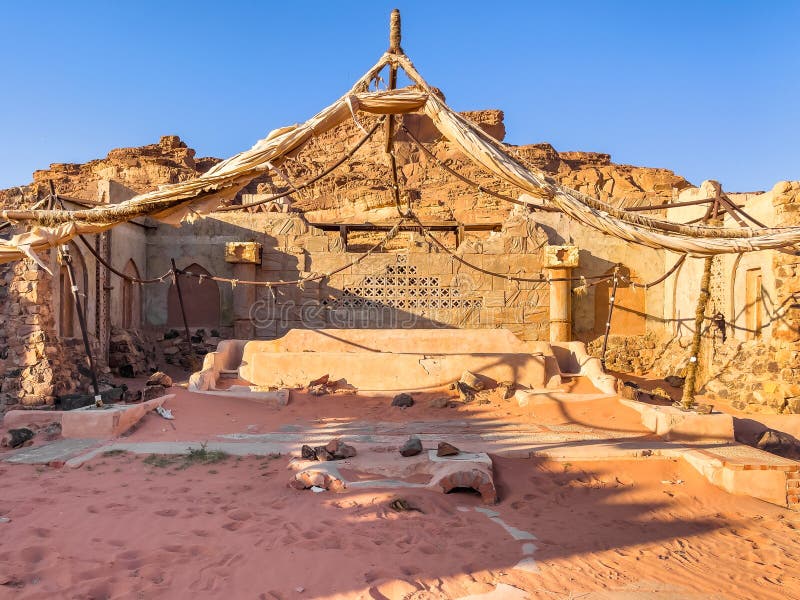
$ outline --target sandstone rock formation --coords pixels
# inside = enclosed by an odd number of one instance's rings
[[[32,184],[0,191],[0,206],[20,206],[46,195],[52,180],[60,195],[89,202],[98,201],[97,182],[103,179],[113,179],[138,193],[198,176],[218,162],[217,158],[195,158],[195,152],[176,136],[164,136],[158,143],[140,147],[114,149],[104,158],[81,164],[55,163],[48,169],[34,172]],[[588,152],[557,152],[549,143],[508,147],[521,162],[542,169],[564,184],[620,205],[640,204],[646,201],[667,201],[677,191],[690,186],[688,181],[668,170],[613,164],[608,154]],[[311,221],[326,221],[346,218],[356,221],[389,219],[393,216],[394,205],[389,167],[384,150],[383,130],[381,129],[349,161],[312,186],[293,195],[294,207],[307,213]],[[512,206],[493,197],[478,193],[475,188],[454,178],[416,147],[403,129],[398,128],[396,148],[404,197],[411,196],[420,215],[428,218],[457,219],[467,222],[502,220]],[[273,172],[251,182],[242,193],[271,194],[289,190],[289,182],[298,185],[312,178],[347,152],[363,135],[361,128],[351,121],[312,139],[292,158],[281,164],[279,175]],[[426,145],[437,158],[485,188],[516,197],[520,192],[475,166],[440,135],[426,115],[408,114],[399,119],[400,124]],[[501,142],[506,133],[501,110],[482,110],[461,113]],[[359,122],[368,129],[375,120],[365,117]]]

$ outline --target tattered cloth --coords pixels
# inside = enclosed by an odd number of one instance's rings
[[[358,122],[357,113],[382,114],[401,114],[423,110],[443,135],[472,160],[500,178],[526,192],[520,199],[534,206],[549,203],[570,217],[605,234],[646,246],[699,256],[780,248],[800,244],[800,227],[770,228],[726,228],[681,224],[628,212],[561,185],[543,172],[522,165],[507,153],[502,145],[451,109],[425,81],[405,54],[386,53],[345,95],[304,123],[275,130],[248,150],[223,161],[196,179],[162,187],[119,204],[83,210],[2,210],[0,216],[10,221],[37,223],[31,230],[0,241],[0,264],[27,256],[36,259],[36,253],[66,242],[78,234],[96,233],[137,217],[149,216],[174,225],[209,214],[222,203],[230,202],[241,189],[259,175],[280,165],[285,158],[294,156],[308,140],[351,118]],[[397,90],[368,91],[371,83],[386,65],[402,68],[416,86]]]

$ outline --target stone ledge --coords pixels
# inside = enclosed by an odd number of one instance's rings
[[[714,413],[706,415],[690,412],[686,412],[671,406],[656,406],[633,400],[619,399],[620,403],[639,412],[641,416],[641,421],[644,426],[669,441],[678,440],[720,440],[728,442],[734,442],[734,433],[733,416],[723,413]]]
[[[112,405],[108,408],[103,409],[89,408],[63,412],[61,419],[63,438],[106,438],[117,437],[132,427],[147,413],[162,405],[167,400],[174,397],[173,393],[138,404],[124,405]]]

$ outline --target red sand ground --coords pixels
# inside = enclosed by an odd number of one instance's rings
[[[423,490],[351,491],[340,494],[297,491],[288,487],[287,458],[228,458],[216,464],[150,466],[140,455],[101,456],[77,470],[0,463],[0,514],[12,520],[0,525],[0,598],[213,598],[286,600],[291,598],[440,599],[486,593],[502,582],[527,591],[531,598],[695,598],[800,598],[798,569],[800,515],[748,498],[731,496],[714,487],[681,461],[627,461],[575,464],[493,457],[501,501],[495,508],[506,523],[534,534],[539,575],[512,569],[522,557],[522,544],[482,513],[457,507],[481,507],[479,498],[469,493],[445,495]],[[443,409],[428,408],[424,398],[408,411],[387,407],[388,400],[348,396],[297,396],[287,408],[273,409],[250,401],[197,395],[179,389],[167,405],[176,415],[175,428],[155,415],[147,416],[127,441],[210,439],[217,433],[277,431],[281,424],[317,424],[335,419],[366,421],[450,419],[467,420],[476,428],[483,419],[500,417],[539,424],[574,423],[642,433],[637,414],[611,399],[570,404],[555,401],[522,409],[512,401]],[[399,495],[423,512],[394,512],[388,504]]]
[[[397,492],[314,493],[287,488],[286,459],[230,458],[221,463],[184,468],[147,466],[140,456],[101,457],[79,470],[3,465],[3,513],[13,520],[0,526],[0,598],[404,598],[453,598],[490,591],[499,581],[527,590],[532,598],[566,598],[592,591],[623,589],[642,593],[659,589],[667,596],[633,595],[618,598],[798,598],[800,587],[796,566],[800,551],[796,533],[800,516],[751,499],[733,497],[708,485],[697,473],[675,461],[565,464],[494,458],[502,502],[495,508],[507,523],[537,535],[535,555],[541,574],[530,574],[510,569],[521,559],[521,544],[481,513],[457,511],[457,506],[480,506],[478,497],[468,494],[443,495],[424,491],[403,491],[402,496],[424,512],[396,513],[387,506]]]

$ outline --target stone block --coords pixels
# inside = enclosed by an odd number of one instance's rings
[[[575,246],[558,246],[548,245],[544,247],[544,264],[545,268],[577,268],[579,265],[579,248]]]
[[[328,237],[324,235],[320,236],[306,236],[303,240],[303,245],[306,251],[310,253],[323,253],[329,251],[329,246]]]
[[[505,307],[506,304],[505,291],[486,291],[482,293],[483,301],[483,306],[486,308],[496,308]]]
[[[229,263],[261,264],[262,254],[262,244],[255,242],[227,242],[225,249],[225,261]]]

